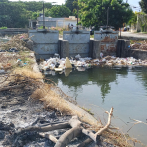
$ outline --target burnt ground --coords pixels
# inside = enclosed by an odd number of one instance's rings
[[[44,126],[52,124],[64,122],[68,121],[71,117],[72,116],[61,116],[59,112],[56,112],[52,110],[46,109],[45,108],[43,104],[39,101],[33,100],[29,98],[33,91],[34,90],[30,87],[25,86],[24,88],[18,89],[8,90],[4,91],[0,91],[0,147],[50,147],[54,147],[55,144],[53,142],[46,138],[41,137],[37,132],[26,132],[18,136],[16,136],[14,132],[20,128],[24,128],[30,126]],[[88,137],[83,135],[78,138],[76,138],[67,146],[72,147],[76,147]],[[63,130],[58,130],[47,132],[45,133],[54,135],[57,139],[67,130],[65,129],[61,129]],[[96,146],[93,142],[89,147]],[[106,146],[112,147],[112,145],[105,143]]]

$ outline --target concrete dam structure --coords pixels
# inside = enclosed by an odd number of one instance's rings
[[[118,38],[118,32],[112,30],[107,33],[104,31],[96,31],[94,34],[94,39],[90,39],[90,32],[88,31],[80,31],[82,30],[76,31],[64,31],[63,34],[63,39],[59,38],[59,31],[49,30],[45,30],[41,29],[39,30],[29,30],[29,36],[34,43],[33,49],[35,52],[37,60],[38,59],[47,59],[54,56],[55,52],[59,54],[61,58],[70,57],[75,57],[75,55],[80,54],[81,57],[90,57],[95,59],[100,57],[100,52],[103,52],[104,55],[116,55],[117,42]]]

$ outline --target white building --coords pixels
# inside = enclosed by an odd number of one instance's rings
[[[52,27],[56,27],[67,28],[69,24],[71,27],[71,23],[73,25],[73,29],[76,29],[77,19],[77,18],[74,17],[76,16],[69,16],[69,18],[59,18],[45,17],[44,19],[45,23],[45,27],[49,28]],[[36,21],[32,20],[29,20],[29,28],[35,29],[41,26],[43,26],[43,17],[38,17]],[[77,20],[79,21],[81,20],[79,19]]]

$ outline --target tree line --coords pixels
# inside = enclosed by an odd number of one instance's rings
[[[95,26],[96,29],[100,26],[105,25],[114,26],[116,30],[120,27],[122,27],[123,23],[127,23],[131,20],[133,16],[133,12],[131,8],[128,3],[126,3],[122,0],[66,0],[65,4],[63,5],[55,5],[57,4],[52,5],[52,3],[44,2],[44,6],[45,16],[48,17],[69,17],[70,15],[78,17],[77,16],[77,15],[80,17],[82,25],[86,27]],[[23,28],[28,26],[28,20],[31,19],[35,19],[35,21],[41,12],[42,14],[43,8],[43,1],[36,2],[34,1],[26,2],[20,1],[14,2],[6,0],[0,0],[0,27],[17,28]],[[145,13],[147,8],[146,9],[147,0],[141,0],[139,4],[142,8],[142,9]],[[77,14],[77,10],[79,10],[78,12]]]

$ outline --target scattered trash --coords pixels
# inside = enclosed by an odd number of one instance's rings
[[[103,53],[101,51],[100,56],[102,59],[103,57]]]
[[[27,66],[27,63],[23,63],[21,59],[18,59],[17,62],[17,64],[21,67],[25,66],[26,64]]]
[[[82,57],[78,54],[78,55],[75,56],[75,59],[78,59]]]
[[[66,60],[65,58],[60,59],[56,57],[57,58],[51,58],[47,60],[40,63],[39,66],[40,71],[44,71],[51,70],[60,72],[64,73],[66,69],[76,68],[79,71],[85,71],[85,69],[90,68],[94,66],[101,66],[118,67],[131,67],[138,66],[136,67],[143,66],[147,66],[147,60],[138,60],[132,57],[124,58],[120,58],[112,56],[107,56],[101,59],[92,59],[88,57],[84,58],[81,58],[79,54],[77,55],[78,59],[78,61],[76,57],[75,59],[71,58],[69,60],[66,56]],[[66,74],[67,76],[70,72],[67,74]]]
[[[9,52],[18,52],[18,49],[14,47],[15,48],[11,48],[10,47]]]
[[[145,40],[140,43],[135,43],[130,45],[130,48],[133,49],[138,49],[147,50],[147,44]]]
[[[72,66],[70,62],[68,57],[66,57],[65,66],[65,68],[72,68]]]
[[[5,70],[0,70],[0,74],[1,74],[5,73]]]
[[[27,43],[28,40],[29,42],[30,38],[28,38],[28,34],[19,34],[17,35],[16,35],[7,42],[2,42],[0,45],[0,50],[6,50],[4,51],[15,52],[21,50],[29,50],[29,46],[30,47]],[[30,49],[32,49],[31,47]]]

